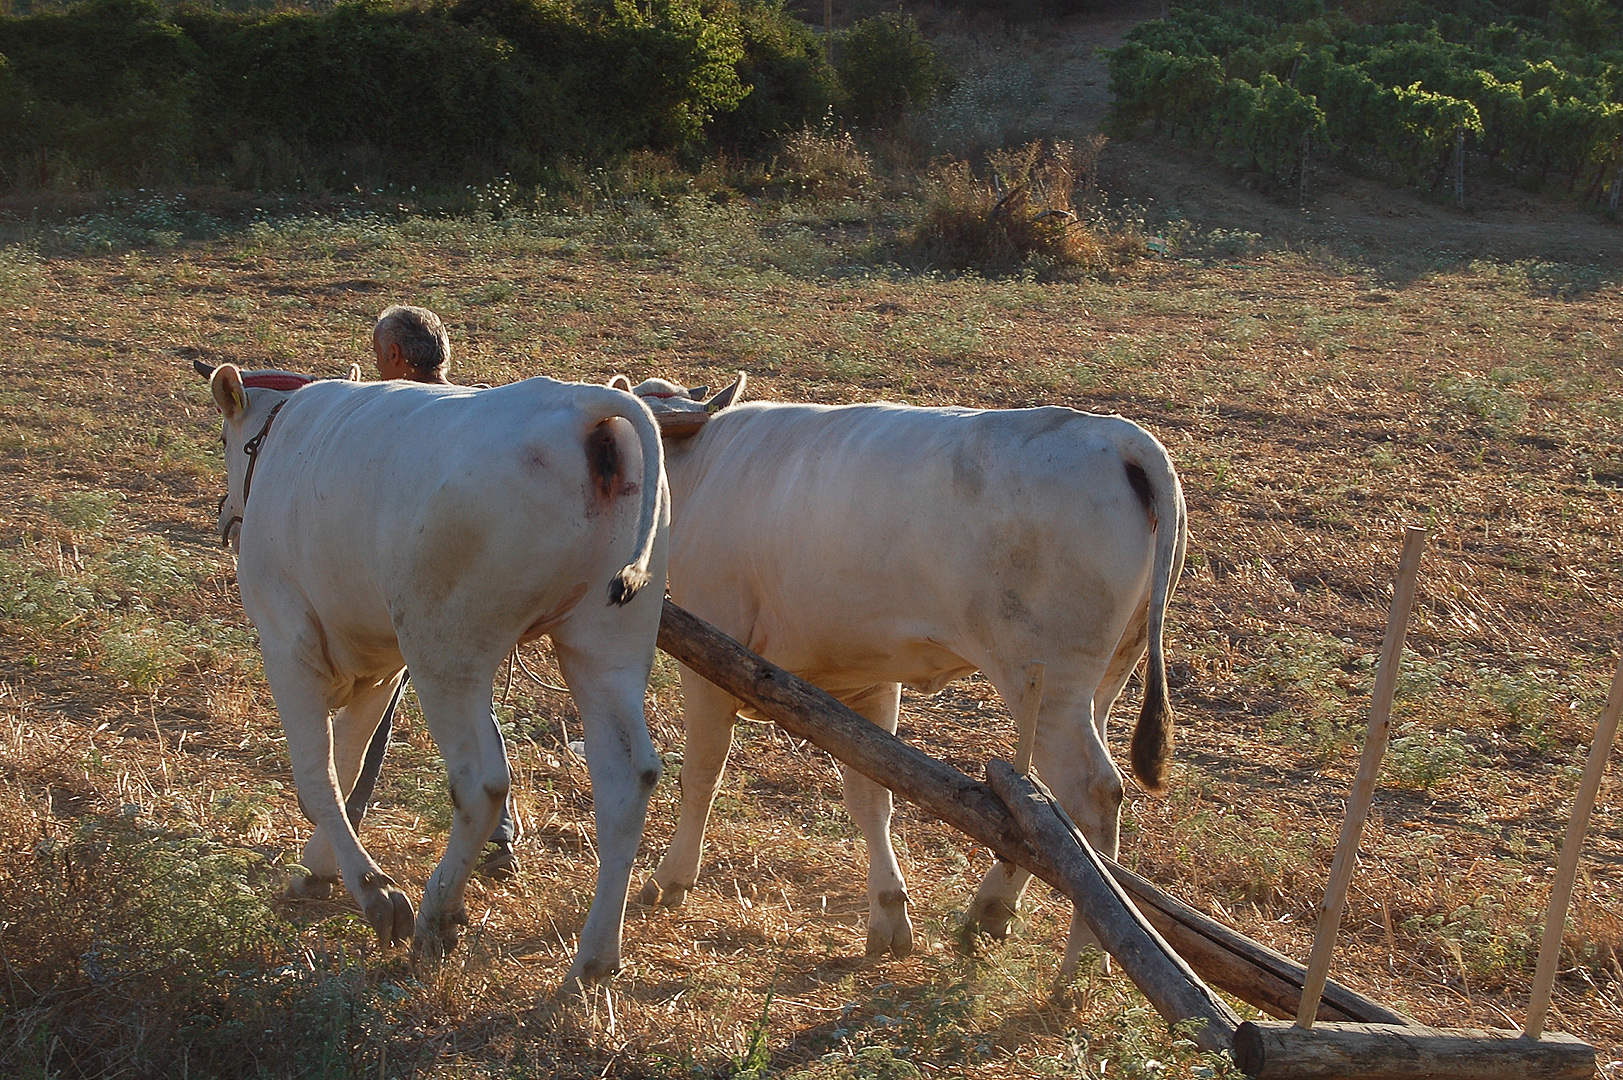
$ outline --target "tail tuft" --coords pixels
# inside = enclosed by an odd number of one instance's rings
[[[617,606],[625,605],[631,600],[649,583],[651,576],[646,567],[639,569],[635,564],[624,568],[610,581],[608,593],[610,604]]]
[[[1170,704],[1164,664],[1154,662],[1160,658],[1152,652],[1151,663],[1146,667],[1144,698],[1140,716],[1132,736],[1130,752],[1134,775],[1145,789],[1153,795],[1165,792],[1173,754],[1174,720]]]

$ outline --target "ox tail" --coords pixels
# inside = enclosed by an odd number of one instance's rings
[[[1184,563],[1187,545],[1186,509],[1180,481],[1164,448],[1146,432],[1143,445],[1123,457],[1130,483],[1145,505],[1155,531],[1154,561],[1147,620],[1148,658],[1145,672],[1143,705],[1131,739],[1131,763],[1135,777],[1151,793],[1164,792],[1173,752],[1174,720],[1169,698],[1163,640],[1166,611]]]
[[[630,393],[602,388],[603,398],[597,403],[598,422],[617,417],[627,420],[637,433],[643,461],[634,560],[618,571],[608,583],[608,600],[613,605],[625,605],[650,582],[650,567],[661,516],[664,486],[663,447],[657,423],[647,405]]]

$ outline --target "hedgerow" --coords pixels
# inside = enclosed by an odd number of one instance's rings
[[[152,0],[87,0],[59,11],[0,19],[0,186],[112,186],[204,180],[258,187],[340,187],[396,181],[456,182],[508,174],[520,183],[539,183],[560,161],[606,159],[641,150],[674,151],[706,138],[751,150],[822,118],[836,99],[836,82],[809,32],[774,0],[438,0],[427,3],[349,0],[330,7],[239,14],[187,6],[166,10]]]
[[[1458,153],[1475,153],[1489,166],[1536,185],[1558,176],[1591,199],[1610,190],[1623,152],[1623,23],[1601,0],[1409,2],[1389,21],[1356,21],[1348,11],[1327,8],[1322,0],[1267,0],[1230,6],[1219,0],[1185,0],[1173,6],[1165,19],[1143,24],[1110,56],[1115,134],[1124,135],[1146,123],[1180,140],[1202,145],[1289,182],[1313,145],[1406,183],[1434,187],[1461,164]]]

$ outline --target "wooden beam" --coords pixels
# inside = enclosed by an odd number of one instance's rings
[[[1106,857],[1100,856],[1106,867],[1163,936],[1204,979],[1274,1017],[1287,1020],[1297,1015],[1306,968],[1287,956],[1207,916],[1166,893],[1147,880]],[[1332,980],[1327,980],[1317,1013],[1317,1020],[1395,1025],[1417,1024],[1416,1020]]]
[[[1292,1023],[1242,1023],[1235,1037],[1234,1056],[1241,1069],[1257,1080],[1510,1080],[1588,1080],[1595,1075],[1596,1049],[1571,1036],[1558,1034],[1535,1040],[1507,1030],[1441,1029],[1419,1026],[1394,1027],[1382,1025],[1320,1023],[1309,1029]]]
[[[1189,1019],[1204,1019],[1205,1025],[1191,1035],[1201,1050],[1220,1051],[1230,1050],[1239,1020],[1234,1012],[1210,990],[1144,917],[1112,877],[1085,837],[1060,818],[1050,798],[1007,762],[992,759],[987,766],[987,780],[1035,846],[1051,857],[1063,880],[1063,890],[1106,951],[1113,956],[1170,1025]]]
[[[654,413],[662,437],[669,439],[680,439],[693,436],[711,419],[710,414],[702,410],[686,411],[662,411]]]
[[[1006,807],[991,789],[876,727],[824,691],[771,664],[674,603],[665,600],[658,647],[738,700],[746,702],[796,737],[804,739],[992,850],[999,858],[1022,866],[1063,892],[1065,880],[1050,857],[1030,843]],[[1108,861],[1107,868],[1139,902],[1148,918],[1199,974],[1219,988],[1276,1016],[1293,1016],[1300,994],[1302,966],[1177,902],[1141,878]],[[1319,1017],[1388,1024],[1408,1019],[1331,981]]]

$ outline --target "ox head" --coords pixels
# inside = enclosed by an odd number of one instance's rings
[[[686,388],[664,379],[651,378],[633,387],[625,376],[615,376],[607,385],[633,394],[643,400],[653,413],[665,439],[678,439],[695,435],[713,415],[742,399],[747,380],[745,373],[740,371],[732,384],[706,399],[709,387]]]
[[[222,434],[227,476],[227,493],[221,498],[217,531],[222,543],[236,549],[257,455],[276,412],[292,392],[314,381],[313,377],[289,372],[270,370],[244,371],[231,363],[212,367],[194,359],[194,369],[209,381],[211,397],[223,416]]]

